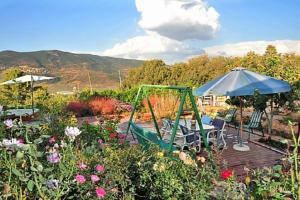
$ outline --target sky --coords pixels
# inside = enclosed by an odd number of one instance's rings
[[[127,58],[144,59],[150,59],[157,58],[162,59],[169,63],[179,62],[204,53],[211,55],[242,55],[251,50],[261,54],[269,43],[276,46],[279,52],[286,53],[291,52],[300,53],[300,4],[300,0],[175,0],[34,0],[0,0],[0,50],[28,51],[47,50],[54,49],[79,53],[89,53],[101,55]]]

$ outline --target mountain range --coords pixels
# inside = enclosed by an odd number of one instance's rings
[[[114,88],[118,86],[119,82],[119,72],[123,78],[124,77],[128,69],[141,65],[143,61],[139,60],[117,58],[87,54],[80,54],[67,52],[56,50],[45,50],[41,51],[27,52],[5,51],[0,51],[0,72],[11,67],[18,67],[27,74],[33,74],[53,76],[58,77],[55,81],[51,82],[47,85],[50,91],[62,91],[66,90],[69,91],[75,88],[80,89],[90,87],[91,82],[92,87],[99,89]]]

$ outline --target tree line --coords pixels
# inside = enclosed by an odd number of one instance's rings
[[[194,87],[198,87],[215,78],[228,72],[233,68],[241,66],[250,70],[256,72],[277,78],[279,79],[288,81],[291,85],[296,86],[300,79],[300,56],[295,54],[282,54],[278,53],[275,47],[270,45],[266,49],[263,55],[256,54],[255,52],[250,52],[246,55],[242,57],[227,57],[223,56],[211,57],[207,55],[202,55],[191,59],[186,62],[173,64],[174,65],[168,65],[161,60],[155,60],[145,61],[140,67],[131,69],[128,74],[123,84],[123,88],[131,88],[141,84],[152,84],[175,85],[182,85]]]

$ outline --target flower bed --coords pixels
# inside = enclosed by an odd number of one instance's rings
[[[226,168],[220,171],[214,160],[213,155],[208,152],[205,157],[198,156],[194,160],[189,153],[176,151],[172,155],[162,151],[155,146],[150,146],[150,150],[144,150],[138,145],[130,146],[125,139],[125,135],[116,132],[118,121],[105,120],[101,126],[93,126],[86,123],[79,129],[71,123],[73,118],[64,117],[59,120],[61,125],[56,125],[51,121],[37,128],[25,126],[15,121],[7,120],[0,124],[0,196],[9,199],[60,199],[200,199],[246,199],[251,197],[255,199],[281,199],[285,197],[293,198],[288,176],[290,168],[276,168],[265,171],[250,172],[245,183],[236,182],[232,171]],[[64,122],[70,122],[69,126]]]

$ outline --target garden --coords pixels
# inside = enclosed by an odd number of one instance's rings
[[[246,115],[244,120],[238,117],[233,120],[233,126],[243,120],[247,121],[252,111],[259,111],[265,114],[262,119],[265,123],[262,127],[267,134],[260,142],[277,148],[279,144],[284,153],[281,160],[277,164],[267,167],[250,168],[243,164],[243,175],[238,175],[232,166],[222,160],[224,149],[215,148],[213,145],[198,152],[194,148],[170,151],[161,149],[156,144],[149,144],[146,148],[125,132],[138,90],[137,85],[141,83],[154,84],[179,85],[183,83],[190,85],[202,85],[206,80],[196,72],[198,76],[186,81],[186,77],[180,77],[177,73],[183,66],[179,64],[170,69],[161,61],[146,61],[141,68],[134,69],[126,80],[123,87],[118,90],[85,90],[70,96],[65,96],[48,93],[46,88],[39,86],[35,88],[33,97],[37,111],[34,115],[18,116],[9,114],[9,108],[30,108],[32,98],[27,93],[30,85],[24,84],[1,87],[1,97],[0,118],[0,199],[129,199],[245,199],[249,200],[280,199],[300,199],[299,149],[300,139],[295,121],[297,117],[290,115],[299,113],[299,87],[297,80],[292,79],[290,74],[279,74],[292,84],[292,92],[285,95],[262,95],[258,93],[250,97],[228,98],[226,106],[215,108],[207,107],[201,111],[212,118],[225,117],[229,110],[238,107],[242,101]],[[137,121],[147,125],[152,118],[152,111],[157,117],[160,127],[162,119],[175,117],[180,105],[183,109],[179,117],[187,118],[192,117],[191,110],[193,101],[189,100],[182,106],[177,93],[158,90],[148,90],[148,98],[142,98],[135,108],[138,110]],[[286,63],[294,58],[275,54],[265,55],[266,58],[250,54],[243,58],[223,58],[200,58],[183,65],[193,66],[204,59],[207,66],[220,62],[215,73],[224,72],[224,64],[228,70],[234,65],[241,63],[260,72],[261,62],[268,61],[273,65],[279,57]],[[8,79],[19,76],[21,71],[13,70],[6,74]],[[281,118],[273,119],[276,113],[290,112]],[[284,129],[274,129],[279,123],[283,124]],[[210,69],[206,66],[198,70],[203,71]],[[279,70],[270,67],[274,73]],[[155,72],[160,76],[151,76]],[[281,140],[274,140],[281,135]],[[143,77],[135,76],[144,73]],[[197,68],[187,67],[193,70]]]
[[[120,113],[126,113],[130,108],[126,106],[123,112],[117,109],[113,118],[107,108],[96,106],[95,101],[101,101],[100,105],[115,105],[118,100],[105,97],[92,97],[91,106],[101,111],[98,115],[100,122],[96,125],[84,122],[78,127],[78,112],[69,111],[77,97],[53,96],[44,101],[43,107],[40,107],[39,124],[24,122],[19,119],[12,120],[8,118],[2,118],[0,128],[1,151],[0,168],[0,193],[2,199],[153,199],[296,199],[298,195],[298,186],[299,178],[297,154],[291,154],[286,159],[286,164],[257,170],[250,170],[246,168],[247,176],[242,180],[237,180],[232,170],[220,166],[217,162],[218,150],[205,151],[200,157],[185,151],[174,151],[171,155],[155,146],[151,146],[148,150],[144,150],[141,146],[126,140],[126,135],[117,132]],[[299,138],[295,142],[299,145]]]

